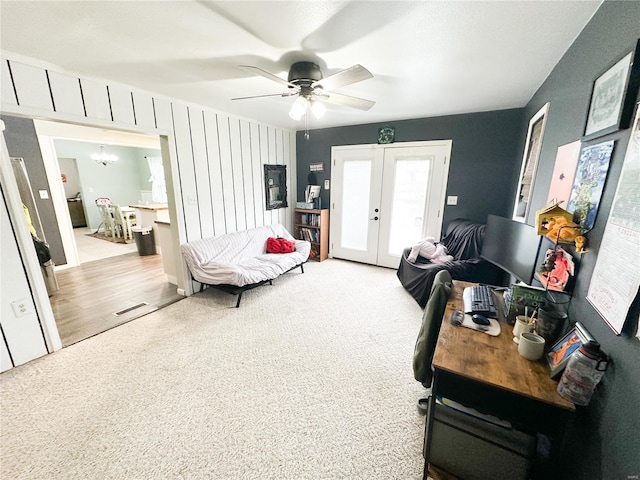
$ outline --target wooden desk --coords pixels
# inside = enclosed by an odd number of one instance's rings
[[[550,378],[548,367],[543,360],[532,362],[520,356],[513,340],[512,327],[501,319],[501,335],[494,337],[468,328],[452,326],[448,319],[455,309],[463,310],[462,294],[464,287],[474,285],[466,282],[454,281],[452,292],[442,323],[432,363],[434,375],[428,415],[426,420],[424,453],[426,474],[428,465],[436,395],[451,399],[483,412],[510,421],[514,427],[529,432],[542,432],[552,437],[559,445],[567,421],[576,407],[557,393],[557,382]]]

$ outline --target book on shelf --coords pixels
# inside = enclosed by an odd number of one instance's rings
[[[320,216],[317,214],[312,214],[306,213],[304,214],[300,214],[300,219],[299,223],[303,225],[306,225],[318,227],[320,226]]]
[[[300,236],[302,240],[305,240],[311,242],[318,243],[319,241],[319,234],[318,230],[301,227],[300,230]]]

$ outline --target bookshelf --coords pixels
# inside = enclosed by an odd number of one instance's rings
[[[311,242],[311,251],[309,259],[316,261],[322,261],[328,258],[329,226],[329,209],[304,209],[296,208],[294,211],[294,235],[297,239],[306,240]]]

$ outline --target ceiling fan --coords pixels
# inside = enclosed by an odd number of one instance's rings
[[[374,77],[367,69],[358,64],[324,78],[318,65],[312,62],[303,61],[292,64],[289,71],[287,80],[254,66],[240,65],[243,69],[262,76],[288,88],[287,92],[281,93],[234,98],[231,100],[238,100],[277,96],[285,97],[298,96],[289,113],[293,119],[298,120],[310,109],[317,119],[327,110],[322,103],[326,103],[358,109],[366,111],[374,106],[376,102],[360,98],[333,92],[332,90]]]

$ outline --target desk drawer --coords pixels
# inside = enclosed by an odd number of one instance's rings
[[[535,437],[514,429],[503,428],[445,406],[436,404],[432,433],[430,457],[430,463],[462,479],[469,480],[494,480],[500,478],[514,480],[528,478],[535,454],[536,444]]]

